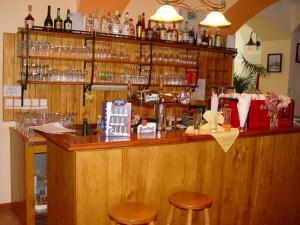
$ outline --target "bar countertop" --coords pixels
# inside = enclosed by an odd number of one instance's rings
[[[213,137],[209,135],[195,135],[193,136],[185,134],[185,130],[180,130],[178,129],[174,131],[169,131],[158,133],[152,136],[139,137],[133,132],[129,138],[106,138],[101,135],[79,136],[71,133],[59,134],[49,134],[37,131],[41,135],[51,142],[59,146],[68,151],[76,151],[96,149],[103,150],[114,148],[130,147],[135,146],[140,146],[159,145],[181,143],[187,142],[191,142],[206,141],[213,140]],[[247,137],[260,136],[271,135],[300,132],[300,126],[297,125],[292,128],[263,129],[261,130],[249,130],[245,132],[240,132],[238,137]]]

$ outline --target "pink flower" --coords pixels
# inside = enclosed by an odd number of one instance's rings
[[[272,91],[268,91],[266,94],[266,97],[265,102],[267,106],[268,110],[268,115],[269,117],[275,114],[277,114],[280,109],[285,108],[287,107],[290,102],[290,97],[281,95],[279,96]]]

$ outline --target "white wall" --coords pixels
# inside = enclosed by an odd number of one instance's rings
[[[291,49],[290,70],[289,85],[289,89],[288,91],[290,96],[295,99],[295,115],[300,116],[300,63],[297,63],[295,62],[296,50],[297,43],[300,43],[300,32],[296,32],[292,34]]]
[[[265,41],[263,46],[262,49],[262,63],[265,67],[267,64],[267,58],[268,54],[271,54],[282,53],[282,71],[279,73],[270,73],[271,76],[268,78],[262,78],[260,83],[260,87],[261,91],[265,93],[267,91],[273,90],[275,93],[280,94],[288,95],[288,84],[290,73],[290,61],[292,60],[291,55],[291,39],[285,39],[287,40]]]
[[[257,64],[261,64],[261,48],[258,48],[258,49],[254,46],[250,47],[246,46],[250,38],[250,34],[254,30],[246,24],[245,23],[236,33],[236,41],[235,46],[238,50],[238,54],[236,58],[234,60],[234,72],[241,75],[247,75],[243,73],[242,58],[243,55],[249,62]],[[256,35],[254,33],[252,36],[252,39],[255,43],[256,39]],[[258,40],[261,41],[259,37],[258,36]]]
[[[27,4],[33,4],[33,10],[32,14],[35,19],[35,25],[42,25],[47,13],[47,6],[48,4],[52,6],[52,18],[54,18],[56,14],[56,8],[60,6],[62,13],[62,18],[65,18],[66,11],[69,7],[72,11],[76,11],[78,2],[78,0],[66,0],[62,1],[58,0],[50,0],[46,1],[34,0],[0,0],[0,20],[1,22],[0,31],[0,85],[2,91],[3,79],[3,33],[15,33],[18,27],[24,26],[24,19],[27,14]],[[0,152],[0,204],[7,203],[11,201],[10,186],[10,167],[9,128],[13,123],[3,122],[3,94],[1,90],[0,99],[0,145],[1,143]]]

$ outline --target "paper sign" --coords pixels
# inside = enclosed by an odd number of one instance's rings
[[[17,85],[4,85],[4,97],[10,96],[11,97],[21,97],[21,86]]]
[[[198,79],[198,83],[197,81],[198,87],[195,89],[196,97],[195,96],[196,100],[205,100],[205,86],[206,80],[204,79]]]

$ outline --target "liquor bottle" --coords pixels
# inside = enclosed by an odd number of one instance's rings
[[[221,47],[221,41],[222,37],[221,39],[221,34],[219,29],[217,29],[217,31],[215,35],[215,47]]]
[[[130,25],[129,18],[129,14],[127,11],[125,15],[125,20],[123,24],[122,31],[122,35],[127,35],[127,36],[129,35]]]
[[[54,21],[54,29],[58,31],[61,31],[62,29],[62,20],[60,16],[60,8],[57,8],[57,16]]]
[[[143,11],[141,19],[142,30],[141,34],[142,38],[146,38],[145,23],[145,14]]]
[[[207,32],[204,28],[202,38],[202,46],[208,46],[208,39],[206,31]]]
[[[178,33],[178,42],[183,42],[183,31],[181,27],[182,26],[179,26]]]
[[[106,15],[104,10],[103,13],[103,14],[101,18],[100,25],[101,23],[101,27],[100,31],[103,33],[108,33],[108,27]]]
[[[120,34],[120,23],[119,14],[118,10],[116,10],[114,20],[113,18],[112,33],[115,34]]]
[[[88,118],[83,118],[83,125],[82,136],[88,136]]]
[[[67,16],[65,20],[64,21],[64,30],[67,31],[71,31],[72,29],[72,20],[70,18],[70,9],[68,9],[67,12]]]
[[[160,28],[158,23],[156,20],[155,26],[153,28],[153,39],[155,40],[159,40],[160,38]]]
[[[165,25],[166,24],[162,23],[162,28],[160,30],[160,39],[162,40],[166,40],[167,36],[166,38],[166,33],[167,31],[165,27]]]
[[[138,38],[142,38],[142,26],[141,15],[138,16],[138,21],[136,25],[136,37]]]
[[[202,43],[202,30],[200,25],[198,25],[197,38],[197,44],[199,47]]]
[[[100,30],[100,18],[98,14],[98,10],[96,9],[93,14],[94,15],[93,19],[94,31],[96,32],[100,32],[101,28]]]
[[[131,18],[130,17],[129,24],[129,36],[130,36],[134,37],[135,35],[135,27],[133,23],[133,19]]]
[[[184,42],[188,43],[189,41],[189,34],[188,23],[186,20],[185,25],[185,27],[183,31],[183,42]]]
[[[106,19],[107,22],[108,32],[109,33],[111,34],[112,32],[112,28],[113,22],[110,15],[110,12],[108,12]]]
[[[176,24],[177,23],[173,22],[172,37],[172,41],[177,42],[178,40],[178,30],[176,28]]]
[[[94,29],[94,22],[92,12],[92,10],[90,10],[89,14],[86,18],[85,30],[89,32],[92,32]]]
[[[47,16],[44,22],[44,29],[49,30],[51,30],[53,27],[53,21],[51,17],[51,6],[48,6],[48,11]]]
[[[172,41],[173,37],[172,39],[173,33],[173,32],[170,26],[169,26],[167,30],[166,36],[166,40],[171,41]]]
[[[209,35],[208,38],[208,46],[212,47],[213,45],[214,47],[214,35]]]
[[[146,37],[148,40],[152,40],[153,36],[153,30],[151,26],[151,20],[148,20],[148,26],[146,30]]]
[[[28,14],[25,18],[25,28],[32,29],[34,25],[34,19],[31,14],[32,10],[32,6],[30,3],[28,6]]]
[[[189,43],[192,44],[194,43],[194,34],[195,36],[194,32],[194,28],[195,27],[191,26],[189,32]]]

